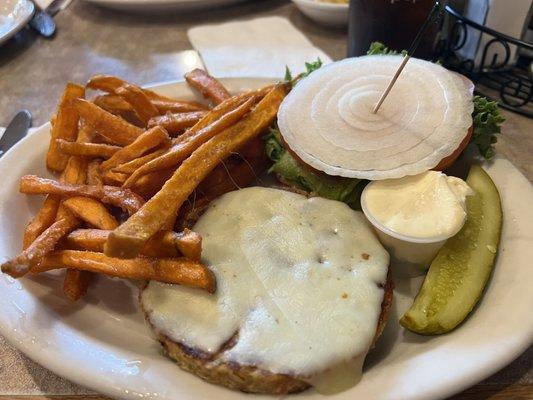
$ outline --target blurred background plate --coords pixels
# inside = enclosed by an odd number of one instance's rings
[[[84,0],[87,2],[114,9],[128,11],[149,11],[153,12],[173,10],[186,11],[191,11],[205,9],[210,9],[214,7],[220,7],[246,1],[247,0]]]
[[[344,28],[348,26],[348,17],[349,3],[343,3],[329,2],[326,0],[292,0],[293,2],[302,13],[314,21],[322,25],[337,28]]]
[[[0,44],[2,44],[14,35],[27,24],[34,12],[34,4],[28,0],[0,0]]]

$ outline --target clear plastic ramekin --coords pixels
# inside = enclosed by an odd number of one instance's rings
[[[405,235],[392,230],[384,225],[370,212],[366,202],[366,195],[368,187],[372,184],[372,182],[364,188],[361,197],[361,207],[367,219],[373,226],[381,243],[387,250],[391,257],[391,264],[397,274],[403,276],[416,276],[424,274],[439,251],[448,239],[458,233],[464,224],[465,220],[452,234],[421,238]]]

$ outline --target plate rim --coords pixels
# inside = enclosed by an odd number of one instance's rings
[[[4,35],[0,36],[0,45],[3,45],[5,43],[21,30],[29,21],[33,16],[35,12],[35,7],[34,3],[28,0],[18,0],[24,2],[29,9],[27,14],[16,24],[12,26],[10,30],[7,31]]]

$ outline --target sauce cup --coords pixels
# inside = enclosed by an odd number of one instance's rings
[[[370,184],[363,190],[361,197],[361,208],[367,219],[373,226],[381,243],[387,250],[391,257],[391,265],[393,266],[395,275],[400,276],[407,276],[411,277],[421,275],[425,273],[438,252],[448,239],[458,233],[464,224],[464,220],[457,230],[448,235],[443,236],[425,237],[424,238],[405,235],[392,230],[383,224],[376,218],[372,214],[367,206],[365,193]]]

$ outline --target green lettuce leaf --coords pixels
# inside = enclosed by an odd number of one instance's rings
[[[300,79],[307,77],[311,73],[316,70],[322,67],[323,63],[321,59],[317,57],[317,60],[313,62],[305,62],[306,71],[301,73],[294,77],[287,65],[286,67],[284,80],[289,83],[291,87],[295,85]]]
[[[304,190],[322,197],[347,203],[351,207],[356,209],[360,208],[359,201],[363,185],[360,180],[337,177],[333,177],[323,174],[315,173],[296,159],[283,147],[279,130],[273,127],[265,137],[265,149],[268,157],[274,162],[268,172],[278,174],[282,176],[284,180],[300,189]]]
[[[400,52],[390,49],[380,42],[372,42],[370,45],[368,52],[367,50],[367,55],[399,55],[399,54],[403,55],[407,54],[407,50],[403,50]]]
[[[481,155],[487,159],[491,158],[495,155],[494,145],[497,141],[497,137],[496,134],[501,134],[501,124],[506,120],[500,113],[497,102],[488,100],[487,98],[480,96],[474,96],[473,128],[473,132],[471,142],[477,146]]]

